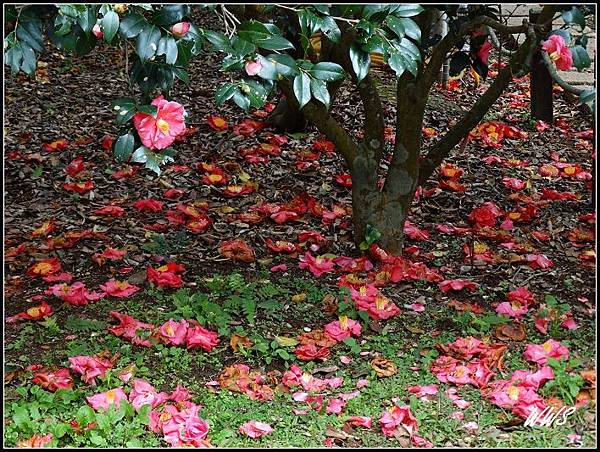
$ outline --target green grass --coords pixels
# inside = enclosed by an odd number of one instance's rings
[[[299,363],[307,372],[323,366],[338,366],[331,376],[344,376],[344,386],[332,394],[353,391],[359,378],[367,378],[370,384],[361,390],[360,396],[349,401],[341,417],[314,411],[302,416],[293,415],[292,409],[305,406],[292,400],[291,394],[276,392],[275,399],[267,402],[250,400],[245,394],[208,390],[205,383],[218,377],[223,368],[235,363],[245,363],[262,372],[274,369],[282,371],[296,361],[291,347],[280,346],[272,339],[276,336],[295,337],[306,326],[315,328],[333,319],[321,311],[321,299],[328,293],[337,295],[337,288],[314,284],[312,280],[297,278],[280,278],[274,283],[266,273],[251,279],[232,274],[198,280],[197,291],[172,292],[149,289],[127,300],[106,299],[82,308],[60,307],[57,322],[21,323],[7,347],[7,372],[35,363],[51,366],[68,366],[68,356],[97,353],[105,350],[121,354],[116,369],[135,363],[137,369],[135,377],[146,379],[159,390],[171,391],[180,383],[194,395],[193,401],[203,406],[201,415],[210,425],[209,436],[213,445],[223,447],[322,447],[329,431],[341,430],[348,415],[370,416],[373,420],[373,429],[354,429],[350,445],[369,447],[398,447],[397,440],[384,437],[377,421],[394,397],[409,405],[419,422],[419,434],[439,446],[486,447],[567,447],[567,434],[583,428],[583,445],[589,447],[595,445],[595,433],[589,430],[584,409],[571,417],[564,426],[543,429],[518,427],[506,431],[501,429],[513,416],[481,398],[480,390],[469,386],[457,388],[462,398],[473,404],[464,411],[465,418],[462,422],[452,419],[451,414],[458,409],[444,393],[451,385],[440,384],[429,370],[429,365],[438,355],[435,343],[447,343],[474,331],[479,338],[490,334],[486,326],[461,317],[438,302],[429,301],[425,312],[417,315],[407,312],[382,323],[384,329],[376,333],[363,324],[363,333],[354,345],[341,343],[332,348],[331,357],[324,363]],[[51,394],[31,384],[31,373],[22,373],[6,386],[5,421],[5,444],[10,447],[36,433],[55,432],[64,435],[52,445],[81,447],[102,446],[124,447],[128,446],[151,447],[164,446],[162,439],[147,429],[145,417],[126,410],[119,414],[95,415],[85,408],[85,397],[118,386],[115,370],[95,388],[85,385],[75,375],[75,390]],[[203,318],[210,328],[216,330],[223,318],[229,319],[219,345],[211,353],[172,347],[136,347],[106,332],[112,321],[107,313],[112,310],[126,312],[141,320],[158,324],[172,318]],[[558,339],[569,346],[578,362],[574,370],[594,368],[594,325],[584,323],[575,331],[560,330]],[[525,343],[511,343],[505,357],[505,369],[500,377],[508,378],[513,370],[531,368],[521,355]],[[273,434],[258,440],[248,439],[237,432],[239,425],[250,420],[268,422],[274,429]],[[246,334],[257,343],[262,340],[267,349],[234,354],[227,343],[232,332]],[[411,400],[406,386],[438,384],[440,391],[435,401]],[[379,379],[369,364],[375,354],[393,361],[398,370],[396,375]],[[102,426],[80,435],[75,434],[67,423],[78,417],[95,416]],[[527,342],[540,343],[547,339],[529,325]],[[207,299],[220,311],[208,318],[203,306]],[[471,433],[463,429],[464,422],[477,422],[479,429]],[[389,294],[400,306],[409,302],[389,289]],[[305,301],[293,302],[291,297],[299,293],[306,293]],[[349,365],[340,364],[341,355],[352,356]],[[426,293],[431,286],[427,282],[418,286]],[[243,307],[254,304],[252,315]],[[549,395],[559,393],[559,388],[551,388]],[[440,333],[436,338],[429,333],[435,330]],[[360,351],[372,353],[361,357]]]

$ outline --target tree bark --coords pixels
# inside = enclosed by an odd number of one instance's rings
[[[281,132],[295,133],[304,131],[307,126],[307,121],[303,113],[284,97],[282,97],[279,101],[275,108],[268,117],[267,121]]]

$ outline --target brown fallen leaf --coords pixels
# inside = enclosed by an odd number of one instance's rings
[[[230,345],[233,351],[237,352],[240,345],[244,348],[247,349],[251,348],[253,344],[251,340],[248,337],[240,335],[236,333],[231,336],[230,343]]]
[[[338,308],[338,304],[337,300],[335,296],[331,294],[326,294],[323,299],[322,302],[323,308],[322,306],[322,311],[327,314],[331,315],[336,313]]]
[[[493,335],[498,339],[504,341],[521,341],[525,340],[526,336],[526,327],[524,323],[508,323],[506,324],[499,325],[494,329]]]
[[[387,359],[383,358],[376,358],[371,361],[371,366],[375,371],[379,377],[387,377],[395,375],[397,372],[397,368],[395,364],[391,361]]]

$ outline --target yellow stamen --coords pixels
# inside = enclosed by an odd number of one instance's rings
[[[157,128],[164,134],[168,134],[170,127],[168,122],[162,119],[158,119],[156,123]]]
[[[507,393],[509,397],[513,400],[517,400],[519,395],[520,390],[518,387],[514,386],[509,386],[507,390]]]
[[[339,319],[340,328],[342,331],[346,331],[348,328],[348,317],[346,316],[340,316]]]

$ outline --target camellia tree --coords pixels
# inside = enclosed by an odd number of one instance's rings
[[[352,178],[354,233],[356,243],[378,241],[381,246],[392,253],[401,254],[405,219],[418,187],[424,184],[436,168],[482,119],[513,78],[527,74],[534,54],[541,50],[553,75],[573,65],[580,70],[590,65],[584,28],[590,11],[574,6],[544,5],[535,22],[512,26],[504,25],[490,8],[479,4],[462,11],[457,5],[421,6],[415,4],[357,5],[213,5],[205,6],[130,4],[75,5],[25,5],[8,7],[5,16],[5,63],[15,72],[35,73],[37,56],[44,50],[44,34],[59,49],[79,55],[88,54],[99,41],[131,47],[130,81],[141,89],[140,99],[128,98],[113,100],[117,123],[124,129],[113,146],[117,160],[139,162],[160,174],[160,166],[174,159],[175,150],[170,146],[185,129],[184,107],[169,98],[175,80],[190,83],[186,69],[190,60],[205,50],[223,53],[222,70],[239,76],[216,89],[216,104],[232,101],[246,111],[251,107],[260,108],[269,100],[279,95],[279,103],[272,115],[274,125],[300,127],[308,121],[333,142],[343,158]],[[475,103],[439,140],[426,149],[422,149],[422,127],[428,98],[444,64],[449,60],[456,66],[461,60],[485,78],[491,38],[497,44],[496,32],[505,36],[520,33],[526,38],[510,52],[509,60]],[[342,84],[351,83],[361,99],[364,125],[362,138],[358,142],[332,114]],[[397,78],[395,134],[386,133],[384,109],[370,68],[373,57],[393,70]],[[220,16],[223,31],[201,29],[190,20],[196,7]],[[447,35],[440,36],[435,31],[442,10],[449,22]],[[596,97],[593,91],[577,91],[583,103],[592,103]],[[552,31],[553,20],[561,14],[565,25]],[[581,32],[576,39],[569,32],[574,28]],[[467,52],[461,50],[467,42],[472,48]]]

